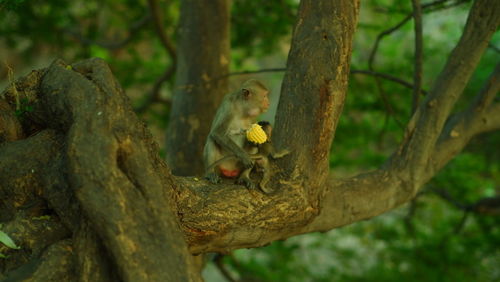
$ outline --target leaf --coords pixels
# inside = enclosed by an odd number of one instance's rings
[[[43,215],[45,216],[33,217],[32,216],[32,220],[49,220],[51,217],[48,215]]]
[[[8,257],[1,253],[0,254],[0,258],[4,258],[4,259],[8,258]]]
[[[0,242],[7,246],[8,247],[14,249],[20,249],[20,247],[16,245],[12,239],[5,233],[2,231],[0,231]]]

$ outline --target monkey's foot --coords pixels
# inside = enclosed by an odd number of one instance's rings
[[[215,173],[210,173],[205,176],[205,179],[209,180],[211,183],[216,184],[217,184],[221,182],[221,178]]]
[[[240,177],[237,181],[238,184],[244,185],[249,189],[254,189],[255,187],[255,185],[251,179],[243,177]]]

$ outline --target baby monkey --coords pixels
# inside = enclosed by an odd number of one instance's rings
[[[253,162],[255,166],[246,169],[241,173],[237,181],[239,184],[243,184],[248,188],[252,189],[256,187],[249,175],[254,167],[262,173],[262,178],[259,184],[259,188],[266,194],[273,192],[266,186],[270,179],[273,173],[269,162],[269,158],[276,159],[280,158],[288,154],[289,150],[283,150],[277,153],[271,141],[272,127],[269,122],[262,121],[257,123],[265,133],[266,137],[266,141],[260,144],[251,141],[247,138],[243,148],[248,153],[250,158]],[[229,155],[214,163],[208,168],[211,170],[215,170],[220,162],[226,161],[227,159],[236,158],[236,155]]]

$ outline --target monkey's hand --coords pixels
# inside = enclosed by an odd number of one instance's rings
[[[254,163],[248,155],[248,154],[243,155],[243,153],[239,158],[245,169],[248,169],[253,167],[254,165]]]
[[[284,157],[284,156],[289,154],[291,150],[285,149],[278,152],[273,153],[269,156],[273,159],[276,159]]]
[[[217,184],[221,182],[221,178],[216,174],[218,173],[213,172],[209,173],[204,177],[212,183],[215,184]]]
[[[228,151],[234,154],[238,160],[238,161],[242,163],[243,167],[246,169],[251,168],[253,167],[253,163],[249,155],[239,146],[230,138],[226,136],[219,134],[215,133],[211,135],[210,135],[217,144],[227,151]]]

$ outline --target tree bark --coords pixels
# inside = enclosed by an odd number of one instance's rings
[[[166,140],[167,162],[175,175],[203,175],[202,155],[204,143],[210,129],[212,119],[222,98],[227,92],[227,75],[229,68],[230,55],[229,26],[229,2],[225,0],[204,1],[200,0],[181,1],[181,14],[179,30],[178,61],[176,75],[175,89]]]

